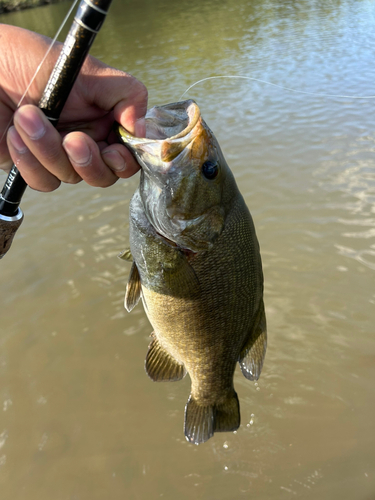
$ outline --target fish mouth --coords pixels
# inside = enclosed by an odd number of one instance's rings
[[[188,100],[161,106],[156,106],[147,111],[145,118],[146,130],[146,138],[138,138],[131,134],[120,125],[116,126],[115,130],[120,140],[134,155],[142,167],[148,168],[147,163],[152,163],[153,167],[167,164],[177,157],[199,134],[202,126],[202,122],[200,110],[197,104],[192,100]]]

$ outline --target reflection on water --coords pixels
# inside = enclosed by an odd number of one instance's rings
[[[262,375],[258,383],[250,383],[238,372],[234,377],[241,404],[242,425],[236,433],[219,434],[200,448],[186,443],[182,433],[183,412],[190,384],[187,379],[176,384],[153,384],[145,374],[143,366],[151,329],[141,306],[128,315],[123,308],[124,289],[129,266],[115,256],[128,245],[128,203],[138,181],[134,178],[102,191],[82,185],[64,186],[51,195],[27,191],[23,205],[26,217],[10,252],[1,263],[0,400],[0,499],[60,499],[241,498],[277,499],[281,498],[370,499],[375,495],[374,420],[375,403],[373,382],[375,373],[374,311],[375,225],[374,127],[373,100],[323,97],[286,91],[254,81],[211,79],[192,88],[187,97],[196,99],[220,143],[255,219],[264,263],[269,346]],[[334,0],[324,3],[304,1],[152,1],[115,3],[92,51],[98,57],[137,76],[148,85],[151,105],[174,101],[194,82],[213,75],[246,75],[304,92],[353,96],[374,95],[374,12],[371,0]],[[5,16],[1,20],[53,35],[69,6],[64,3]]]

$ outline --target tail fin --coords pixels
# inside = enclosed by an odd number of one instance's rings
[[[197,445],[206,441],[214,434],[214,406],[201,406],[190,395],[185,410],[185,426],[184,431],[187,440]]]
[[[225,402],[221,404],[216,406],[215,421],[214,432],[220,432],[235,431],[240,425],[240,410],[238,396],[234,390],[233,393]]]
[[[239,403],[237,395],[233,390],[233,394],[223,403],[219,405],[204,406],[195,401],[190,394],[185,410],[185,426],[184,430],[186,439],[190,442],[198,445],[206,441],[213,436],[214,432],[227,432],[236,430],[240,424],[240,418]]]

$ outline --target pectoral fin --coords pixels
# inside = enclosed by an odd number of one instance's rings
[[[241,352],[239,362],[243,375],[250,380],[258,380],[263,365],[267,344],[267,337],[266,320],[263,301],[262,299],[254,325],[248,340]]]
[[[186,257],[181,252],[177,252],[176,265],[173,267],[169,268],[163,263],[162,275],[166,288],[166,292],[172,294],[177,297],[181,297],[185,296],[192,297],[199,293],[200,285],[198,278],[193,268],[189,263]]]
[[[137,304],[140,298],[141,294],[141,283],[139,274],[138,269],[134,261],[133,262],[130,273],[128,281],[126,288],[124,306],[129,313]]]
[[[184,365],[175,360],[161,345],[157,338],[154,337],[148,349],[147,356],[146,354],[145,368],[148,375],[153,381],[177,381],[182,379],[187,374]]]
[[[120,252],[117,257],[123,260],[131,262],[133,259],[130,249],[125,249],[124,251]]]

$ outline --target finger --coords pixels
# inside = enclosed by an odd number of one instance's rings
[[[101,155],[103,160],[110,169],[120,178],[128,178],[135,174],[140,168],[139,164],[135,161],[132,155],[127,148],[120,144],[112,144],[101,151]]]
[[[115,183],[119,177],[103,160],[98,145],[88,136],[81,132],[73,132],[64,137],[63,143],[63,147],[67,154],[71,163],[79,177],[92,186],[101,187],[107,187]]]
[[[96,119],[92,119],[88,121],[78,121],[66,122],[60,121],[58,125],[57,129],[62,137],[64,137],[68,134],[75,131],[79,131],[84,133],[90,136],[95,142],[106,141],[112,129],[114,121],[114,117],[113,112],[108,112]]]
[[[35,157],[29,150],[14,126],[9,128],[7,136],[7,143],[10,154],[14,163],[17,167],[21,175],[27,184],[32,188],[39,191],[48,192],[52,191],[58,188],[60,184],[60,180],[43,167]]]
[[[146,88],[142,83],[132,76],[123,72],[104,65],[92,57],[87,60],[87,63],[83,70],[83,75],[80,81],[82,91],[86,92],[86,100],[104,110],[109,110],[114,109],[115,119],[121,123],[130,133],[144,135],[144,124],[143,119],[147,110],[147,103],[148,93]],[[103,92],[103,81],[105,81],[106,87],[111,91]]]
[[[60,180],[66,183],[76,183],[81,180],[72,166],[62,146],[62,140],[60,134],[51,124],[40,109],[35,106],[29,105],[24,105],[15,112],[14,119],[14,124],[17,131],[28,149],[35,157],[41,165],[53,175]]]
[[[116,120],[127,130],[132,134],[138,137],[145,137],[146,129],[144,116],[139,117],[142,108],[138,108],[134,106],[128,106],[127,100],[119,102],[114,111]]]

